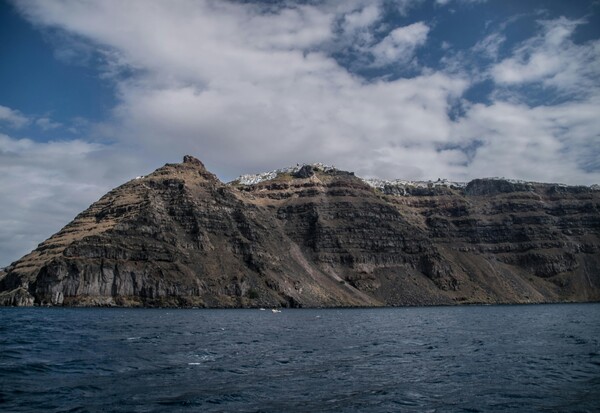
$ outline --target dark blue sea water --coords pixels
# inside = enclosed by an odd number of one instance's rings
[[[44,412],[157,412],[170,411],[201,412],[428,412],[600,411],[600,304],[576,305],[496,306],[377,309],[284,310],[280,313],[255,310],[229,310],[0,308],[0,412]]]

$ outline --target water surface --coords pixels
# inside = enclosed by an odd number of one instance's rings
[[[15,412],[43,411],[54,412],[81,412],[92,411],[139,412],[185,411],[190,412],[398,412],[429,412],[600,411],[600,304],[562,305],[443,307],[382,309],[302,309],[281,311],[231,310],[0,308],[0,411]]]

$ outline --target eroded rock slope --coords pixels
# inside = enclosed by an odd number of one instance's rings
[[[187,155],[182,164],[168,164],[149,175],[129,182],[108,193],[36,249],[0,273],[0,305],[47,305],[193,306],[210,307],[434,305],[438,304],[596,301],[600,299],[600,192],[596,188],[519,182],[496,179],[475,180],[465,185],[443,184],[377,183],[362,180],[351,173],[320,165],[309,165],[277,171],[259,179],[244,178],[224,185],[196,159]]]

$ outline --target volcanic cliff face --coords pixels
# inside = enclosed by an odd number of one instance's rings
[[[600,300],[600,192],[595,188],[519,182],[496,179],[475,180],[465,185],[431,183],[426,185],[362,180],[353,174],[321,165],[306,165],[265,175],[257,179],[242,179],[224,185],[196,159],[187,155],[182,164],[168,164],[148,176],[130,181],[108,193],[39,247],[0,273],[0,305],[88,305],[225,307],[431,305],[435,304],[591,301]]]

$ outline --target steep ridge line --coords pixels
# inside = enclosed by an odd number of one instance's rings
[[[598,186],[572,186],[518,181],[499,178],[474,180],[470,183],[369,180],[324,164],[305,164],[256,175],[245,175],[225,185],[197,159],[187,154],[181,164],[167,164],[150,174],[132,180],[112,190],[28,254],[0,272],[0,305],[239,307],[285,306],[290,307],[435,305],[593,301],[600,300],[600,192]]]

